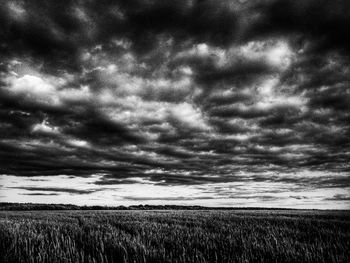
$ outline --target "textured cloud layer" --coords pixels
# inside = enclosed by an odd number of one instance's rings
[[[199,1],[193,0],[171,1],[53,1],[3,1],[0,5],[0,58],[0,174],[23,177],[40,176],[70,176],[88,178],[99,176],[92,184],[96,186],[142,184],[174,187],[180,186],[203,187],[217,184],[248,183],[285,184],[293,191],[309,189],[350,189],[350,85],[349,37],[350,9],[348,1],[308,0],[301,3],[292,0],[230,1]],[[89,194],[91,190],[58,189],[50,188],[52,196],[62,193]],[[47,194],[42,188],[20,186],[18,189]],[[347,196],[338,193],[333,199],[348,201]],[[220,197],[221,188],[210,188],[217,194],[208,198]],[[139,196],[125,196],[130,200],[142,200]],[[164,195],[163,200],[176,200]],[[231,194],[225,193],[224,198],[232,198]],[[149,200],[162,200],[159,196]],[[249,199],[250,190],[244,196]],[[185,201],[196,197],[184,197]]]

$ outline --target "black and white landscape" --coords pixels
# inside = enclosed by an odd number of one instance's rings
[[[283,208],[298,209],[350,209],[350,0],[191,0],[1,0],[0,5],[0,197],[1,207],[27,209],[32,206],[17,203],[52,204],[122,207],[143,205],[175,207],[179,206]],[[288,240],[288,234],[299,230],[300,238],[290,242],[291,254],[278,254],[274,248],[282,248],[271,241],[265,254],[255,253],[255,245],[269,237],[253,228],[255,215],[246,214],[249,233],[256,233],[258,238],[246,239],[247,248],[240,257],[226,254],[231,243],[227,243],[227,248],[212,246],[210,252],[192,244],[187,247],[195,249],[191,258],[174,256],[192,253],[163,245],[165,250],[143,254],[128,252],[126,256],[108,258],[100,247],[95,247],[97,254],[73,257],[77,253],[92,253],[88,246],[79,249],[80,234],[56,244],[75,244],[75,249],[50,259],[50,253],[33,255],[20,249],[25,245],[0,242],[0,249],[19,248],[1,259],[15,262],[21,258],[32,258],[34,262],[61,262],[65,257],[70,262],[166,262],[260,262],[288,262],[302,262],[302,254],[312,255],[308,262],[346,262],[350,257],[345,248],[349,242],[349,217],[337,214],[321,215],[318,222],[311,221],[319,215],[306,212],[306,226],[289,225],[284,231],[282,221],[259,221],[262,230],[270,224],[275,233],[287,233],[280,240]],[[50,214],[47,220],[59,225],[64,221],[81,228],[103,226],[109,227],[111,215],[89,214],[95,220],[83,218],[90,213]],[[185,219],[186,224],[197,216],[199,226],[211,233],[211,224],[219,224],[223,234],[233,214],[211,211],[208,216],[198,212],[173,215],[177,225]],[[37,214],[0,213],[0,229],[8,229],[9,240],[32,233],[18,228],[8,228],[9,220],[38,220]],[[140,247],[149,248],[137,231],[157,231],[152,222],[153,214],[139,214],[128,211],[130,217],[145,225],[125,233],[137,236]],[[315,223],[327,234],[320,236],[310,228]],[[304,235],[326,242],[311,244]],[[43,233],[45,226],[36,227],[33,233]],[[69,231],[55,225],[63,237]],[[295,212],[287,212],[283,215],[294,220]],[[336,236],[328,236],[333,226],[337,229]],[[112,245],[111,255],[125,253],[115,249]],[[316,252],[318,248],[329,251],[328,255]],[[173,222],[171,213],[164,222]]]

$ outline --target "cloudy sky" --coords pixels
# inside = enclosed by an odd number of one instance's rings
[[[67,1],[44,0],[28,1],[3,1],[0,6],[0,202],[68,203],[94,205],[169,204],[219,206],[255,206],[313,208],[350,208],[350,2],[346,0],[230,0],[224,1],[176,0],[129,0],[109,1],[105,0]]]

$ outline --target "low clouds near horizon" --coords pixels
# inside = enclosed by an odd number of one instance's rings
[[[172,1],[3,1],[0,5],[0,118],[0,166],[2,199],[8,201],[25,200],[32,200],[69,201],[69,197],[80,195],[83,203],[89,203],[89,196],[94,196],[96,203],[103,204],[106,197],[116,196],[115,202],[187,202],[213,205],[262,204],[315,207],[349,207],[350,171],[350,43],[349,33],[350,5],[348,1],[313,0],[209,1],[190,0]],[[54,185],[55,180],[68,183],[68,177],[79,183],[70,185]],[[129,187],[137,190],[122,193]],[[66,199],[58,199],[63,194]]]

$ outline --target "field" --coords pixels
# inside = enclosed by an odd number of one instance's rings
[[[143,262],[206,262],[210,263],[221,262],[315,262],[319,263],[342,262],[350,262],[350,213],[345,211],[262,210],[247,210],[215,211],[211,210],[197,211],[168,210],[162,211],[44,211],[0,212],[0,262]]]

